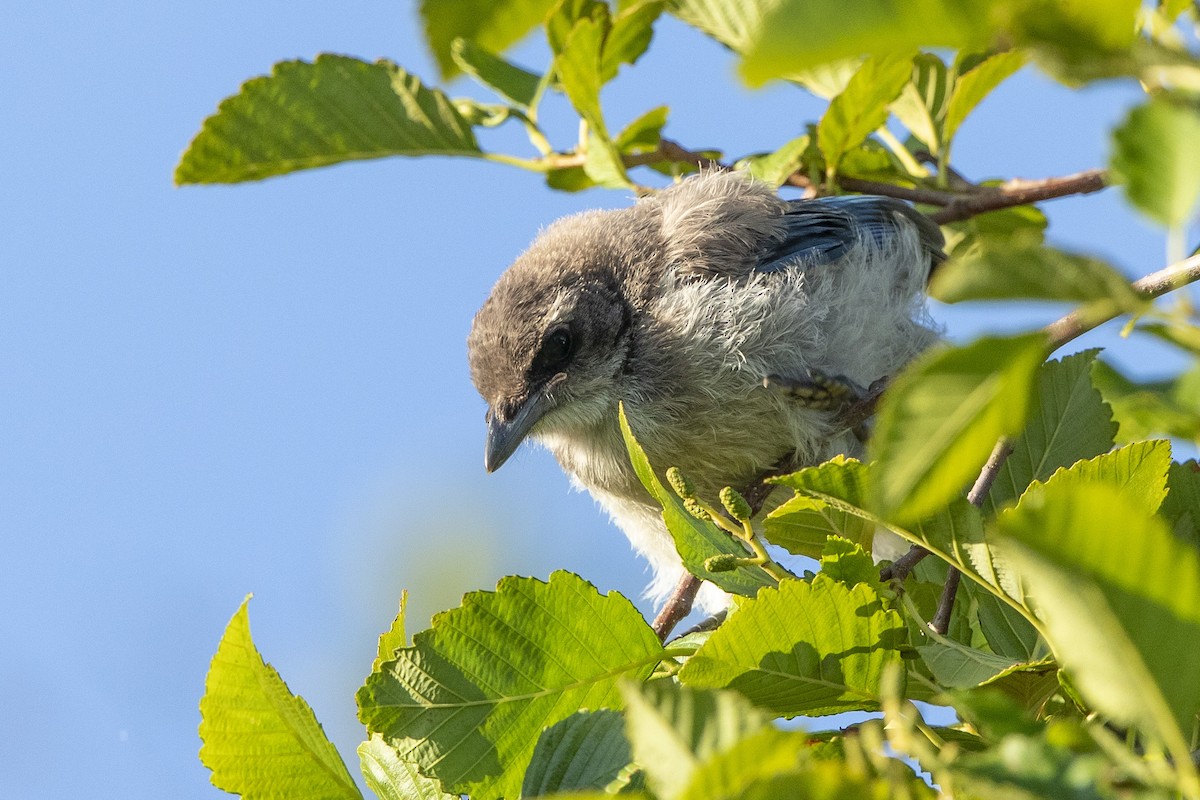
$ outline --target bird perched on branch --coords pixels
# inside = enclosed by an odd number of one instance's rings
[[[840,386],[865,386],[893,374],[937,338],[924,309],[924,287],[930,270],[943,256],[939,227],[904,202],[884,197],[849,196],[787,202],[740,173],[710,171],[684,180],[622,210],[585,212],[561,220],[548,227],[502,276],[474,320],[468,343],[472,379],[488,405],[485,468],[494,472],[528,437],[547,445],[566,472],[604,507],[655,571],[649,593],[664,597],[685,571],[656,504],[635,475],[618,427],[618,404],[623,400],[630,425],[656,470],[679,467],[702,496],[715,497],[723,486],[743,487],[788,458],[795,465],[816,464],[840,453],[859,454],[862,444],[829,404],[806,401],[835,375]],[[724,595],[706,583],[697,601],[710,610],[724,606]],[[769,375],[792,390],[763,385]],[[816,383],[815,392],[793,390]]]

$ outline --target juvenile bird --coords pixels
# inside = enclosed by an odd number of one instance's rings
[[[630,425],[657,470],[678,466],[704,497],[714,498],[723,486],[743,487],[788,457],[796,465],[817,464],[839,453],[859,455],[862,444],[835,413],[763,384],[767,375],[802,384],[815,375],[837,376],[848,385],[866,385],[893,374],[937,338],[924,309],[924,286],[931,267],[943,257],[939,227],[900,200],[856,195],[789,202],[739,173],[711,171],[684,180],[622,210],[584,212],[551,224],[501,277],[474,320],[468,343],[471,378],[488,405],[485,468],[494,472],[529,437],[546,445],[575,483],[589,491],[654,568],[650,594],[664,597],[685,571],[656,504],[635,476],[619,429],[618,404],[623,400]],[[708,611],[724,606],[725,596],[706,583],[697,600]]]

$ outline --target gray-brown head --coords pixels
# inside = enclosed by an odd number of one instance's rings
[[[594,424],[606,420],[619,398],[619,381],[633,333],[633,309],[628,299],[626,280],[634,255],[615,231],[618,216],[630,211],[592,212],[564,219],[548,228],[504,274],[475,318],[468,340],[469,360],[473,383],[488,404],[485,468],[490,472],[500,467],[528,435]]]

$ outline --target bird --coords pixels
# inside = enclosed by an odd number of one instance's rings
[[[474,318],[467,342],[470,377],[487,405],[485,470],[495,472],[526,439],[547,447],[576,486],[590,493],[654,570],[646,595],[661,602],[686,572],[656,503],[635,474],[619,426],[618,408],[623,404],[629,425],[657,472],[677,466],[702,497],[715,497],[724,486],[743,487],[781,463],[813,466],[837,455],[862,456],[863,444],[832,409],[771,386],[769,378],[800,386],[834,375],[841,386],[862,387],[892,376],[941,337],[926,308],[925,288],[930,271],[945,257],[940,227],[907,203],[887,196],[851,195],[785,201],[771,187],[733,170],[706,170],[645,196],[628,208],[582,212],[549,224],[501,276]],[[706,582],[695,601],[711,613],[728,605],[728,595]]]

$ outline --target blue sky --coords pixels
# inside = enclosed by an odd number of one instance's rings
[[[436,75],[417,33],[415,3],[204,3],[184,1],[14,5],[0,34],[0,375],[0,797],[201,798],[219,796],[197,758],[197,706],[209,660],[227,620],[250,591],[252,628],[261,651],[311,704],[356,774],[353,749],[362,736],[352,701],[404,587],[410,591],[413,630],[470,589],[491,588],[502,574],[544,576],[562,567],[636,598],[648,576],[587,496],[574,493],[547,453],[524,450],[494,476],[482,471],[483,406],[469,382],[464,342],[473,314],[504,267],[545,223],[580,208],[626,204],[623,193],[557,194],[531,174],[480,162],[405,158],[358,163],[236,187],[172,188],[173,164],[204,118],[245,79],[266,72],[275,61],[332,52],[393,59],[432,82]],[[605,93],[614,128],[661,102],[673,106],[667,134],[692,147],[716,146],[736,155],[779,145],[819,115],[821,104],[796,89],[743,90],[728,53],[672,20],[663,20],[649,55]],[[1026,69],[970,118],[956,144],[957,166],[971,177],[1063,174],[1104,164],[1108,129],[1139,96],[1131,85],[1067,92]],[[1164,241],[1110,192],[1047,204],[1054,242],[1108,256],[1134,276],[1160,268]],[[1062,310],[1046,307],[1022,314],[936,309],[952,338],[1054,318]],[[1176,364],[1166,352],[1116,339],[1110,332],[1083,339],[1077,347],[1115,343],[1117,359],[1142,376]],[[531,66],[543,66],[539,47],[518,50]],[[558,142],[575,135],[564,112]],[[502,133],[483,142],[521,143]]]

